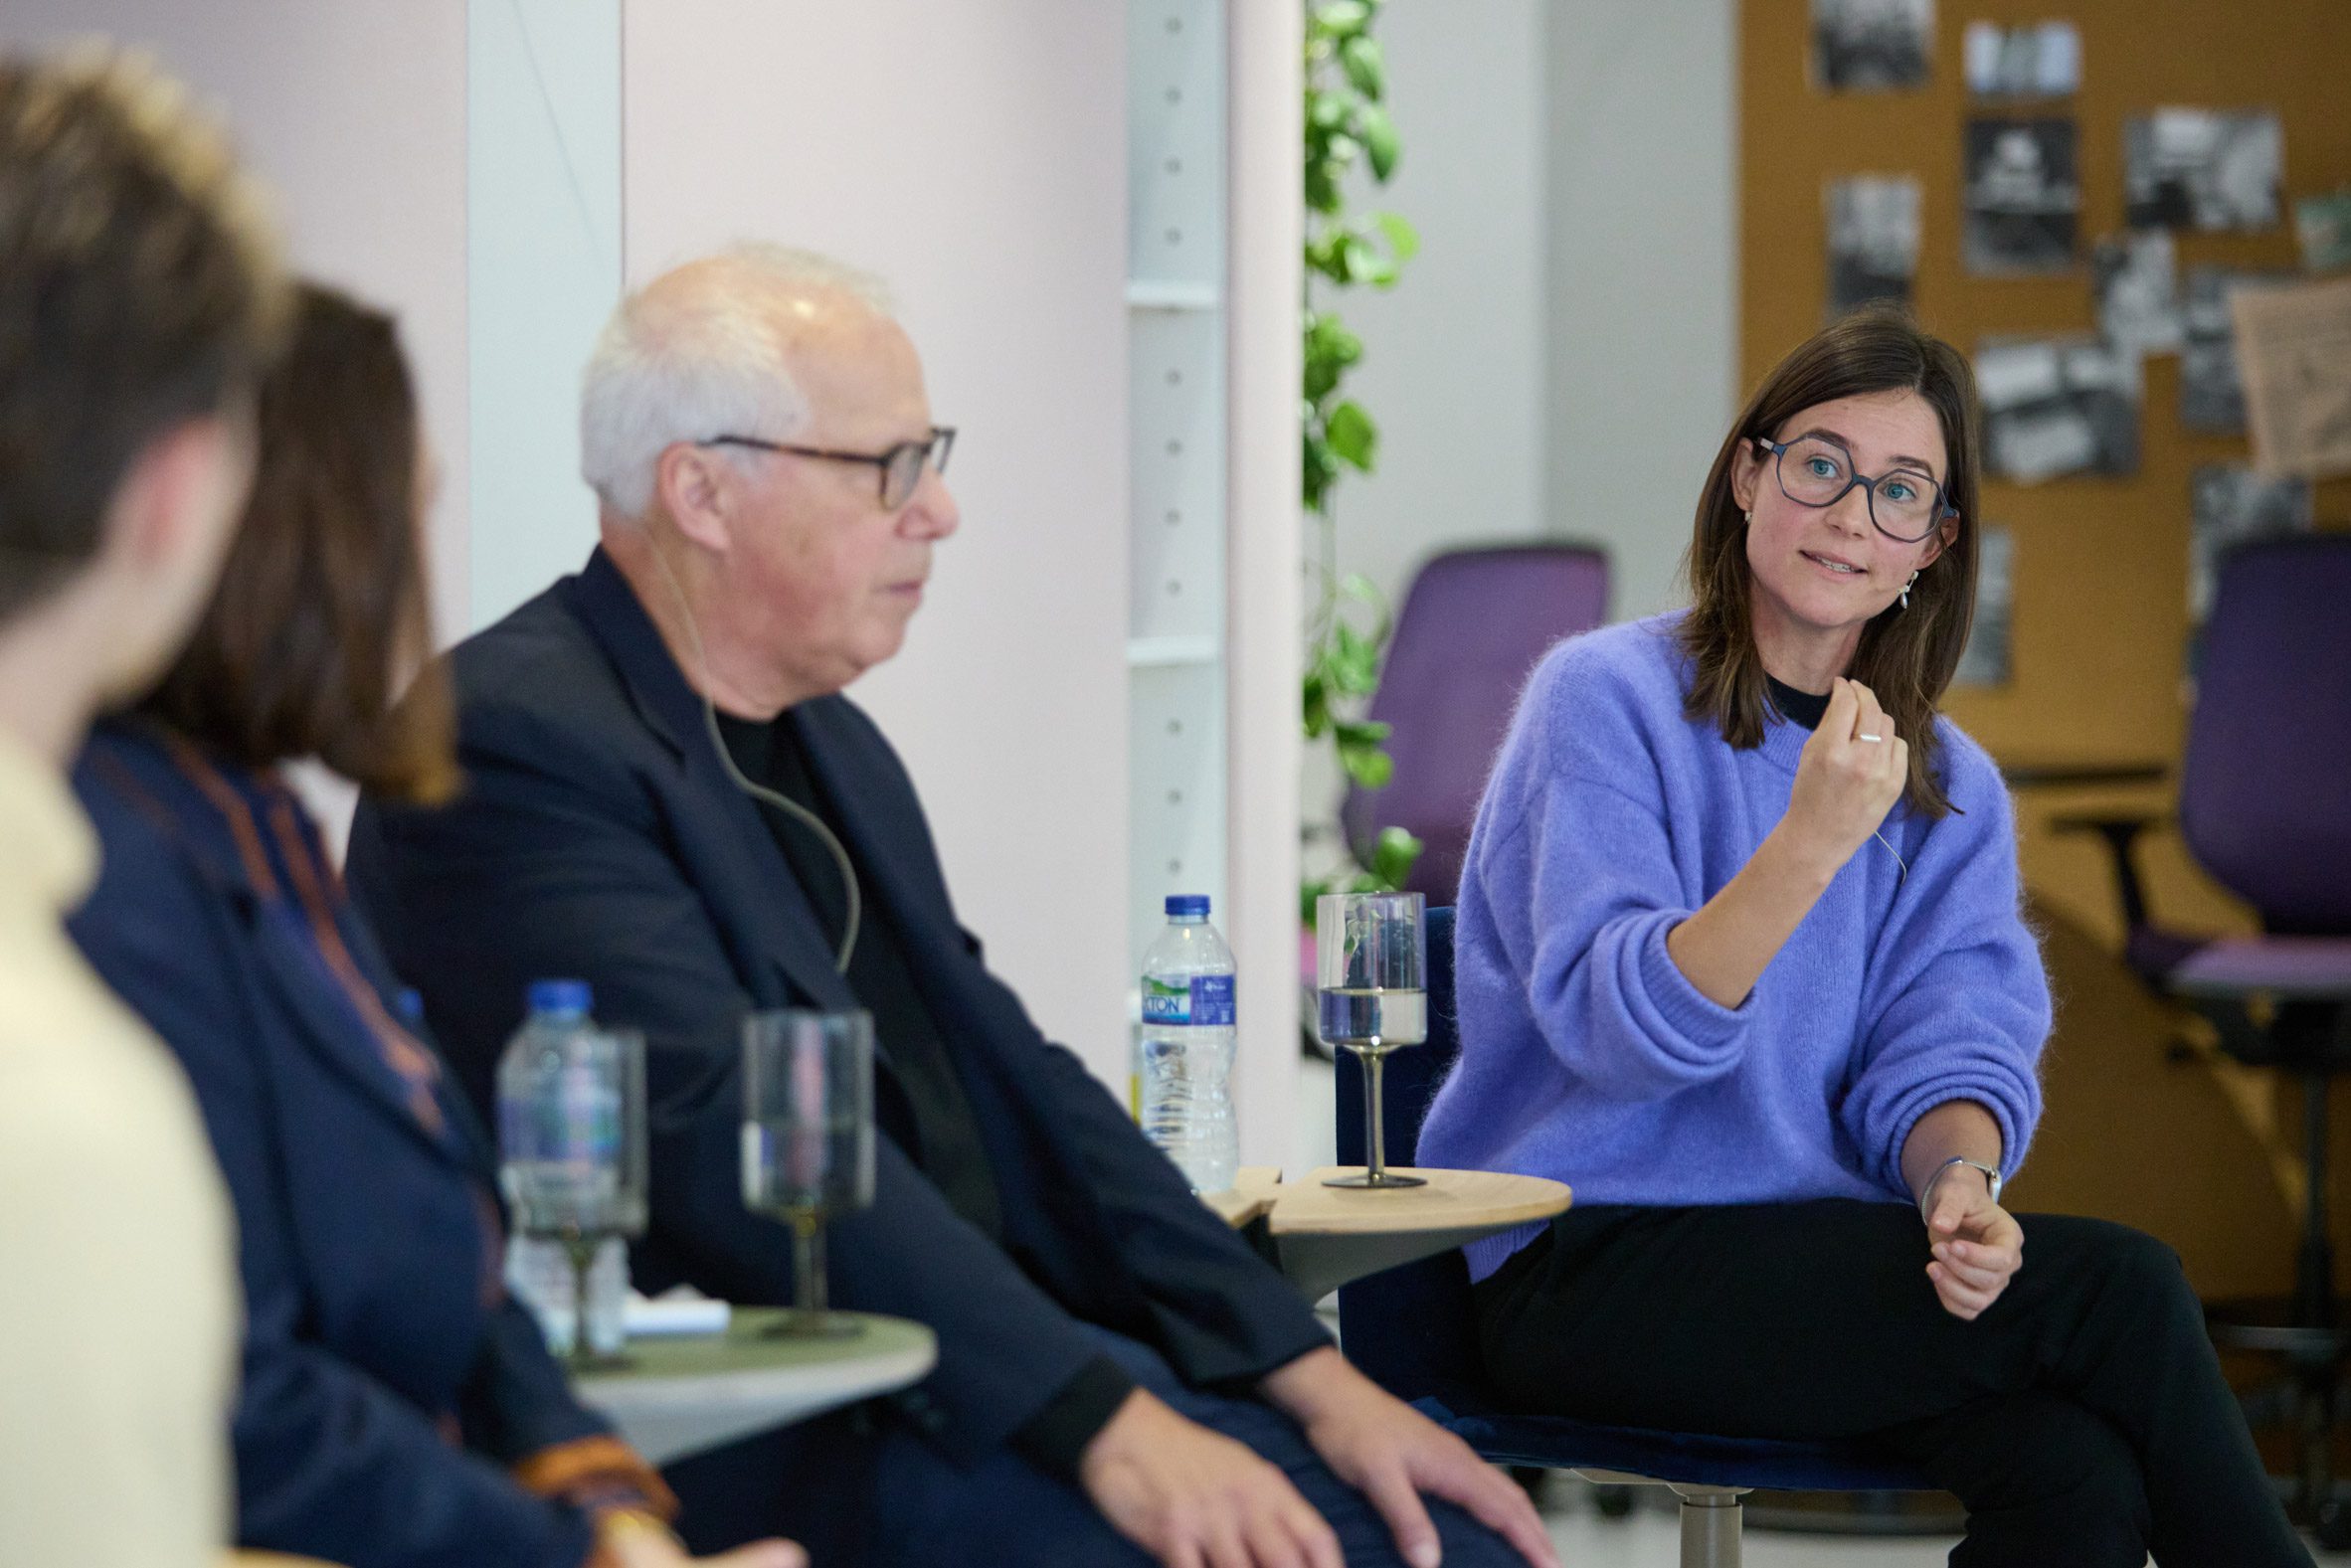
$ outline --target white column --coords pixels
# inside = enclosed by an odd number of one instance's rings
[[[467,262],[471,446],[470,626],[486,626],[582,564],[596,541],[596,504],[579,475],[578,411],[580,374],[597,334],[619,296],[622,281],[621,0],[469,0],[467,11]]]
[[[1238,965],[1239,1097],[1244,1163],[1280,1163],[1290,1142],[1299,1064],[1298,946],[1301,561],[1299,425],[1300,376],[1302,13],[1296,4],[1243,0],[1230,6],[1227,317],[1229,328],[1227,682],[1229,763],[1228,927]]]

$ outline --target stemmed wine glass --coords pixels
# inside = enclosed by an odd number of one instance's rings
[[[626,1356],[598,1354],[591,1331],[590,1277],[605,1240],[641,1235],[646,1219],[646,1139],[643,1036],[637,1031],[589,1027],[543,1036],[501,1085],[501,1180],[520,1234],[561,1246],[572,1269],[574,1322],[568,1361],[577,1370],[606,1369],[626,1363]]]
[[[745,1023],[742,1175],[745,1206],[790,1225],[795,1247],[795,1308],[773,1331],[798,1336],[850,1337],[862,1331],[858,1317],[828,1311],[823,1241],[826,1220],[870,1205],[874,1192],[873,1032],[870,1013],[787,1009],[753,1014]]]
[[[1424,1178],[1390,1172],[1385,1168],[1381,1101],[1381,1072],[1385,1054],[1395,1048],[1422,1043],[1426,1037],[1425,957],[1425,900],[1419,893],[1341,893],[1322,895],[1317,902],[1318,1032],[1325,1043],[1356,1053],[1364,1068],[1367,1165],[1361,1174],[1329,1178],[1325,1184],[1332,1187],[1388,1188],[1426,1185]]]

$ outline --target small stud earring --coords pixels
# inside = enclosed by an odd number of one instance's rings
[[[1901,592],[1899,599],[1899,608],[1906,610],[1908,606],[1910,587],[1915,584],[1918,574],[1914,570],[1909,576]]]
[[[1753,516],[1752,511],[1749,510],[1743,513],[1743,519],[1746,524],[1751,525]]]

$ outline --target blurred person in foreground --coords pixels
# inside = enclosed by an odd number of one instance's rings
[[[35,1568],[193,1568],[216,1561],[229,1530],[228,1421],[238,1309],[230,1210],[185,1079],[147,1029],[101,987],[68,943],[60,924],[96,875],[97,843],[63,774],[92,713],[154,678],[201,611],[249,481],[251,391],[273,345],[284,300],[272,236],[222,138],[184,106],[179,89],[136,62],[90,55],[49,65],[0,56],[0,1563]]]
[[[634,1261],[648,1291],[681,1279],[739,1303],[791,1300],[789,1232],[744,1208],[738,1166],[743,1017],[784,1005],[870,1009],[877,1023],[878,1200],[833,1226],[835,1301],[929,1322],[940,1336],[938,1370],[867,1426],[840,1421],[672,1468],[681,1495],[718,1494],[747,1509],[820,1500],[872,1533],[850,1547],[892,1564],[1204,1564],[1267,1568],[1550,1562],[1535,1510],[1508,1478],[1349,1366],[1293,1289],[1208,1210],[1073,1054],[1048,1042],[958,922],[913,784],[887,739],[842,689],[898,651],[959,509],[941,474],[951,434],[934,426],[918,354],[871,278],[806,254],[761,248],[685,264],[625,299],[587,367],[582,412],[585,473],[600,499],[602,544],[585,567],[454,651],[465,791],[438,810],[371,797],[353,828],[353,881],[478,1100],[532,976],[577,973],[593,983],[602,1017],[647,1031],[654,1107],[650,1232]],[[806,1478],[822,1465],[849,1472],[825,1499]]]
[[[74,778],[105,852],[99,883],[69,928],[96,969],[172,1048],[188,1071],[237,1210],[248,1316],[234,1434],[241,1544],[319,1555],[356,1568],[461,1561],[470,1568],[677,1568],[687,1560],[665,1525],[674,1502],[655,1472],[575,1399],[527,1309],[504,1290],[494,1151],[425,1038],[402,1019],[396,983],[281,767],[306,757],[388,797],[436,801],[456,782],[443,669],[430,664],[420,419],[392,320],[329,290],[300,288],[286,351],[259,388],[254,491],[212,602],[179,660],[132,712],[97,726]],[[728,1568],[800,1568],[798,1548],[772,1542],[728,1556]],[[426,673],[403,708],[393,698],[421,666]]]

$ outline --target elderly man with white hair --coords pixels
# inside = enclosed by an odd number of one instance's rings
[[[832,1230],[834,1300],[929,1322],[940,1336],[938,1370],[878,1418],[833,1419],[673,1468],[689,1536],[785,1528],[826,1563],[1160,1564],[1222,1568],[1553,1561],[1532,1507],[1506,1478],[1350,1367],[1288,1285],[1210,1215],[1074,1056],[1044,1038],[957,922],[917,796],[898,757],[842,689],[898,650],[959,510],[942,477],[954,433],[934,425],[917,353],[870,278],[803,253],[758,248],[689,262],[624,301],[590,362],[583,395],[584,471],[600,499],[601,547],[587,566],[453,652],[467,792],[447,808],[363,805],[350,851],[354,885],[478,1101],[533,978],[564,973],[591,981],[600,1018],[647,1032],[654,1080],[652,1219],[635,1271],[648,1290],[682,1280],[739,1303],[790,1300],[792,1250],[783,1227],[744,1210],[737,1180],[738,1039],[747,1012],[789,1005],[871,1011],[877,1039],[877,1202]]]

